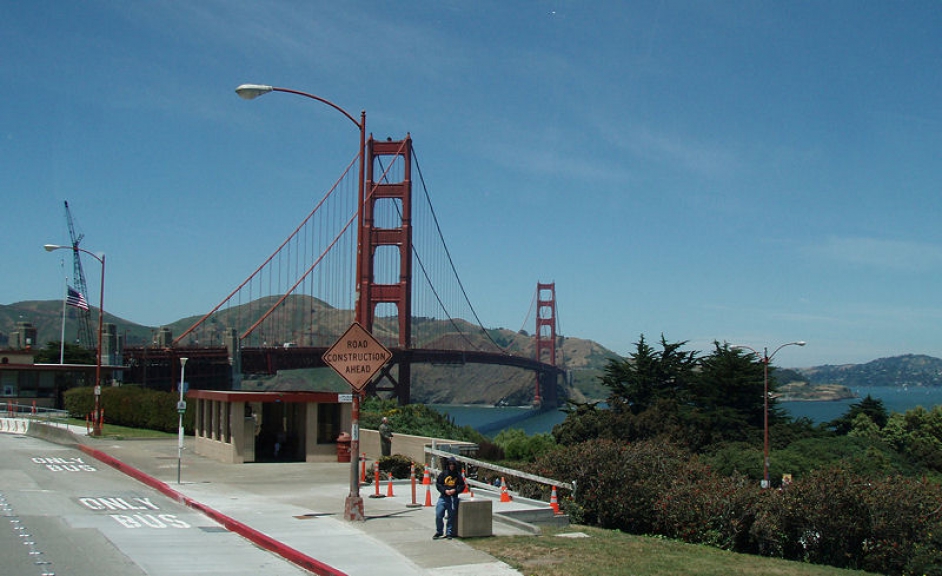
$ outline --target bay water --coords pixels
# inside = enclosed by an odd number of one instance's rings
[[[867,395],[882,401],[888,412],[903,413],[920,405],[927,410],[937,405],[942,405],[942,387],[929,388],[925,387],[864,387],[855,389],[856,398],[833,401],[801,401],[779,402],[779,406],[794,418],[806,417],[815,423],[829,422],[845,414],[852,405],[858,403]],[[551,432],[553,426],[565,420],[565,413],[560,410],[539,411],[528,407],[502,407],[471,405],[431,405],[436,411],[449,415],[458,426],[470,426],[490,437],[495,437],[502,429],[513,428],[520,429],[529,435]]]

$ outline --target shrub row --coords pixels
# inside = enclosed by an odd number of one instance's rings
[[[151,390],[135,385],[125,385],[118,387],[101,387],[100,405],[104,413],[105,423],[130,427],[172,432],[178,430],[178,420],[177,403],[180,397],[176,393]],[[94,409],[94,396],[92,387],[80,387],[67,390],[64,395],[64,406],[71,416],[77,418],[86,418]],[[194,418],[193,403],[188,401],[188,408],[184,416],[184,428],[187,433],[192,434]]]
[[[560,503],[577,521],[637,534],[655,534],[730,550],[895,575],[942,575],[942,485],[903,477],[868,478],[837,468],[812,473],[781,489],[763,490],[747,477],[718,475],[698,458],[668,444],[651,441],[627,444],[606,440],[592,440],[542,456],[531,469],[535,473],[576,482],[576,494],[561,496]]]

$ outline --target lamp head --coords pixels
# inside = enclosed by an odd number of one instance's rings
[[[64,246],[49,244],[47,244],[43,246],[44,248],[47,252],[51,252],[58,249],[64,248]]]
[[[804,341],[799,341],[795,342],[795,345],[800,346],[805,346],[806,344],[806,342]]]
[[[274,90],[272,86],[251,84],[242,84],[236,88],[236,92],[242,99],[250,100]]]

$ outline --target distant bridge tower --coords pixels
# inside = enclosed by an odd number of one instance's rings
[[[407,136],[403,141],[377,141],[371,137],[367,144],[366,182],[361,239],[363,268],[359,271],[358,282],[363,308],[362,325],[372,333],[377,305],[383,304],[396,305],[398,320],[398,347],[404,352],[411,348],[412,280],[412,186],[411,176],[412,144],[411,136]],[[402,404],[410,403],[411,385],[411,366],[408,353],[403,353],[397,365],[398,369],[395,377],[390,371],[391,366],[387,366],[378,381],[371,385],[371,392],[387,391]],[[384,250],[381,260],[384,266],[398,259],[398,281],[390,283],[378,283],[376,277],[377,253]],[[377,205],[383,220],[380,227],[376,224]],[[397,251],[397,255],[387,256],[389,246]],[[398,222],[389,222],[393,213],[399,217]]]
[[[556,306],[555,283],[537,283],[537,299],[535,345],[535,360],[556,366]],[[536,374],[536,381],[534,399],[534,404],[538,405],[542,404],[543,399],[541,395],[541,380],[545,377],[541,371]],[[555,383],[545,382],[546,386],[553,386],[552,391],[546,390],[555,399]]]

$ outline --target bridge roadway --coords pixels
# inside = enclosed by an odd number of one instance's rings
[[[153,348],[127,347],[124,352],[125,364],[130,367],[125,376],[126,381],[142,383],[146,386],[171,389],[179,378],[179,358],[187,357],[186,379],[194,389],[228,389],[230,385],[220,386],[221,382],[231,383],[229,352],[225,347],[181,347],[157,349]],[[496,352],[389,348],[393,355],[390,364],[419,363],[438,365],[487,364],[514,367],[546,375],[554,379],[564,374],[564,369],[540,362],[534,359]],[[241,350],[241,366],[243,374],[274,374],[281,370],[327,367],[322,358],[329,346],[293,347],[248,347]]]

